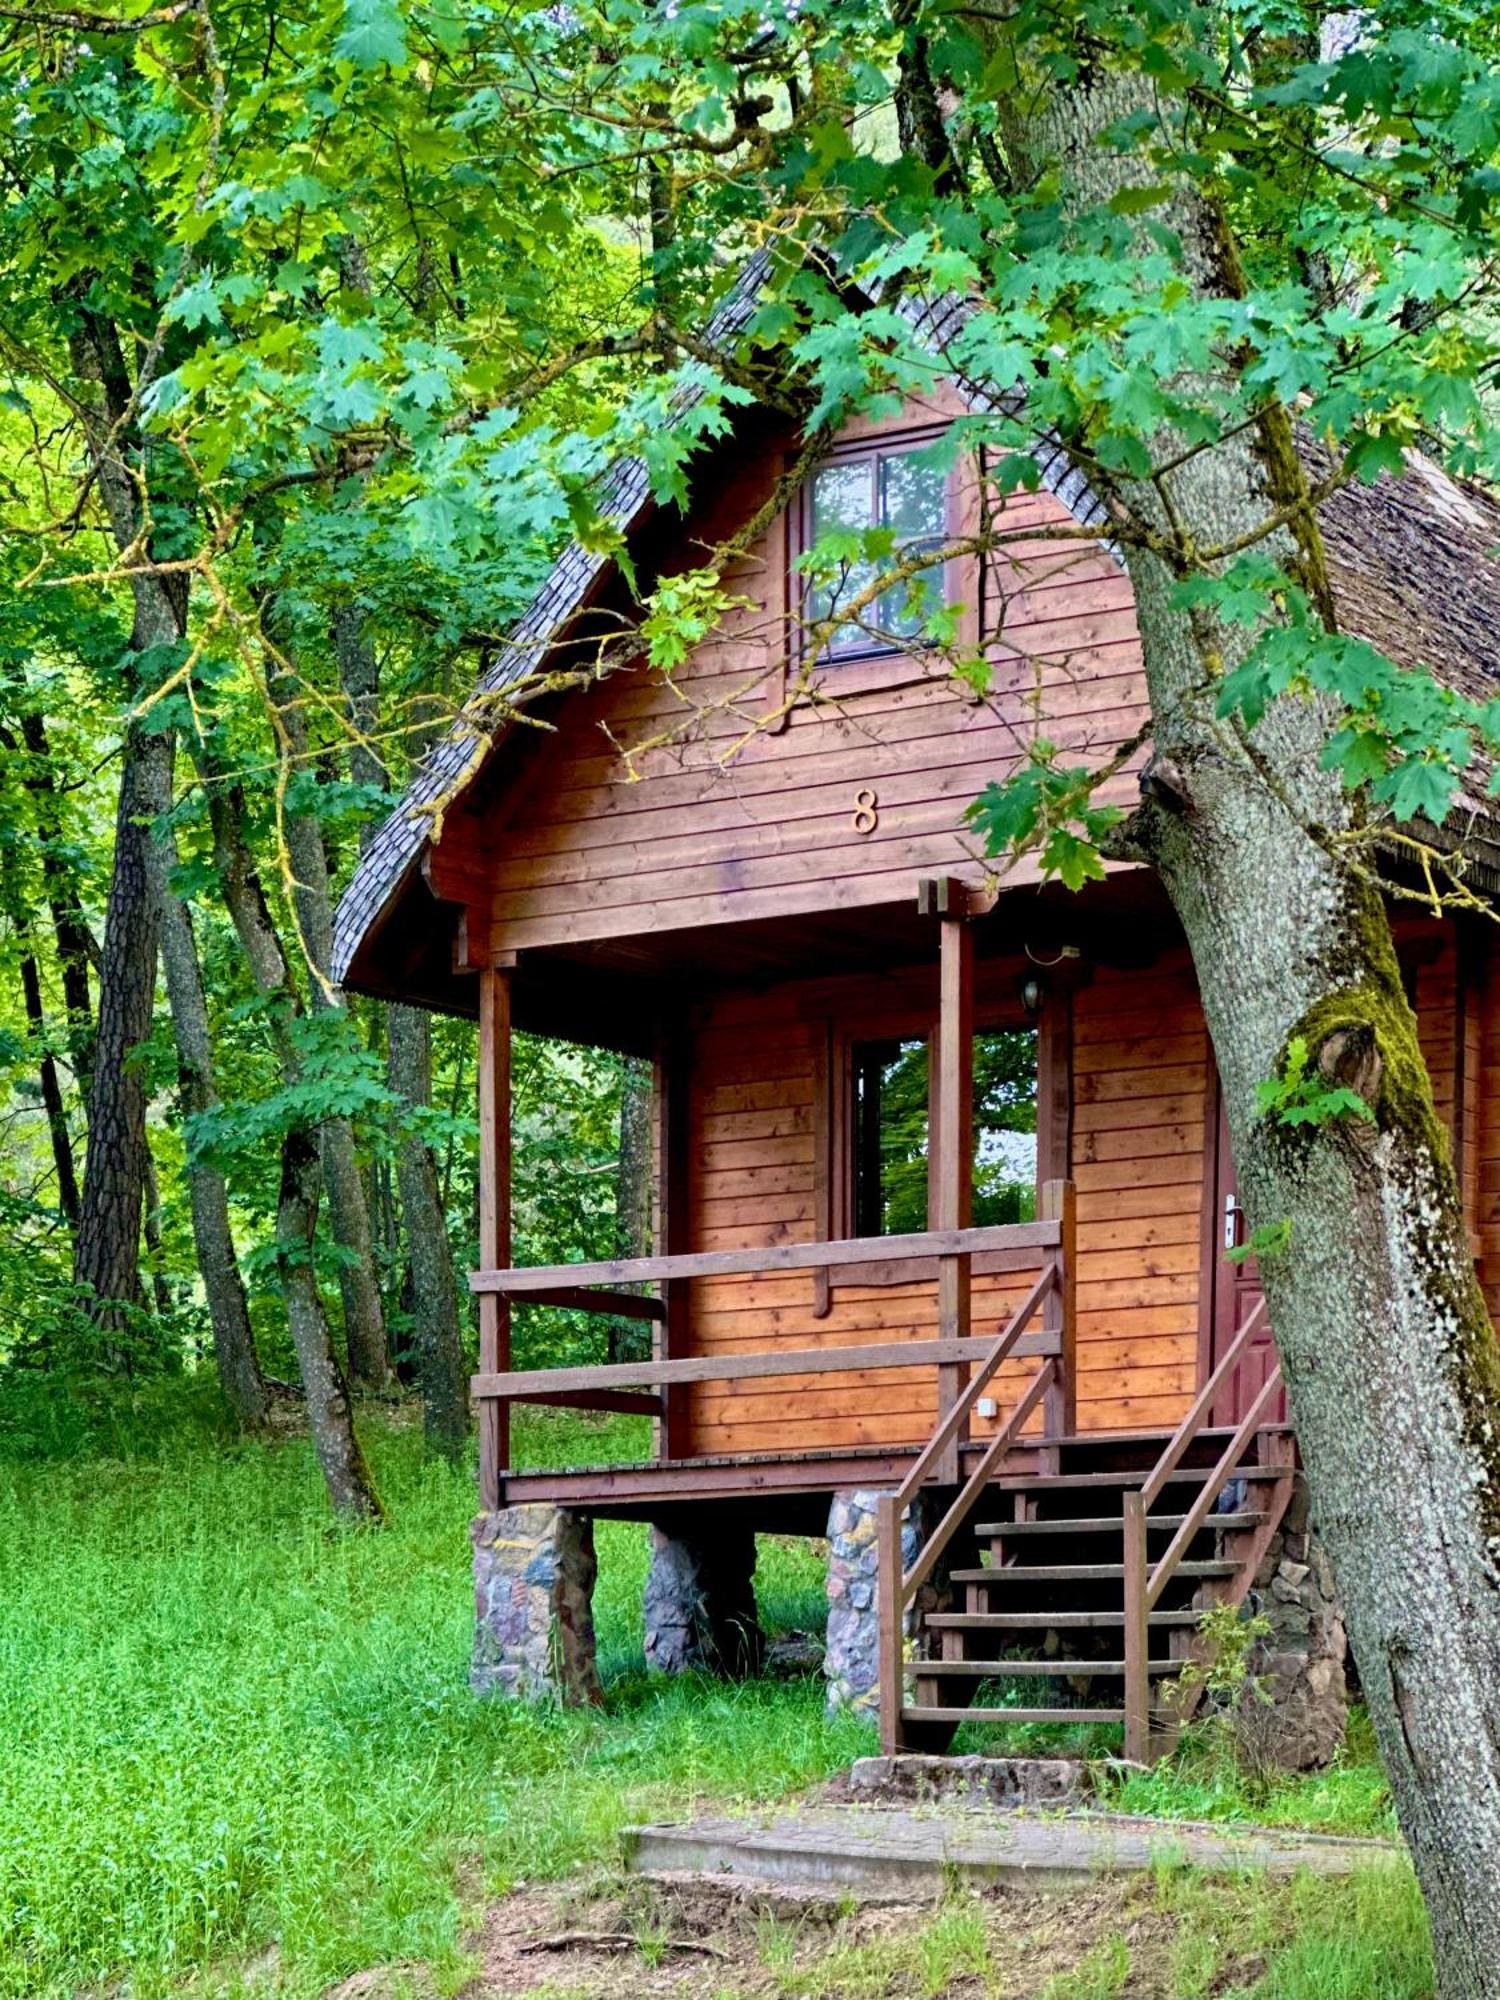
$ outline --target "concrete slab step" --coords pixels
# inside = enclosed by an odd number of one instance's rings
[[[1066,1889],[1106,1872],[1136,1872],[1181,1861],[1215,1872],[1259,1868],[1281,1875],[1307,1869],[1320,1874],[1345,1874],[1354,1868],[1394,1861],[1397,1851],[1388,1843],[1246,1828],[1146,1821],[1110,1815],[1013,1812],[929,1807],[914,1812],[855,1805],[767,1815],[752,1819],[710,1817],[678,1825],[633,1827],[625,1835],[625,1864],[634,1871],[658,1879],[693,1873],[772,1883],[795,1883],[863,1893],[936,1897],[954,1877],[978,1885],[1009,1882]]]

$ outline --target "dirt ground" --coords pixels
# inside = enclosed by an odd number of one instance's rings
[[[690,1878],[671,1886],[603,1881],[515,1895],[493,1904],[473,1945],[480,1967],[463,2000],[677,2000],[690,1994],[707,2000],[908,1999],[924,1995],[956,2000],[1093,2000],[1094,1994],[1175,2000],[1174,1923],[1141,1881],[1100,1882],[1062,1895],[1004,1889],[932,1903],[855,1903],[816,1893],[738,1889],[728,1882]],[[1234,1984],[1254,1978],[1258,1964],[1235,1965]]]

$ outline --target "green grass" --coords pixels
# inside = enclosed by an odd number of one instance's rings
[[[1161,1818],[1251,1823],[1357,1836],[1390,1837],[1397,1831],[1389,1785],[1378,1762],[1371,1727],[1362,1709],[1353,1710],[1344,1752],[1327,1771],[1303,1775],[1273,1773],[1258,1781],[1246,1776],[1237,1766],[1226,1736],[1211,1730],[1189,1735],[1176,1757],[1147,1772],[1097,1767],[1095,1777],[1104,1804],[1112,1810]]]
[[[0,1466],[0,1997],[39,2000],[121,1976],[146,2000],[196,1966],[278,1947],[283,1992],[303,1995],[356,1968],[398,1960],[451,1958],[459,1928],[456,1864],[480,1854],[492,1889],[611,1855],[624,1823],[683,1810],[699,1799],[773,1798],[830,1772],[870,1745],[867,1723],[825,1720],[817,1683],[659,1682],[640,1672],[640,1591],[646,1560],[644,1529],[602,1525],[597,1613],[609,1699],[603,1714],[475,1701],[465,1685],[471,1620],[466,1527],[473,1508],[471,1474],[423,1461],[416,1436],[370,1425],[368,1440],[392,1519],[383,1533],[335,1529],[305,1445],[189,1445],[190,1429],[168,1428],[169,1448],[156,1457],[71,1459]],[[773,1544],[765,1593],[768,1622],[807,1623],[817,1574],[809,1551]],[[578,1442],[549,1433],[531,1443],[577,1458]]]
[[[482,1895],[616,1858],[620,1828],[632,1820],[786,1797],[873,1747],[867,1721],[825,1718],[817,1678],[744,1684],[648,1678],[640,1664],[644,1529],[602,1524],[596,1611],[608,1705],[588,1713],[479,1701],[468,1693],[470,1471],[425,1461],[411,1421],[370,1420],[366,1437],[392,1517],[381,1533],[334,1527],[306,1443],[246,1444],[230,1435],[189,1383],[138,1397],[47,1415],[35,1401],[0,1422],[0,2000],[56,2000],[116,1983],[127,2000],[186,1990],[235,1993],[236,1969],[274,1949],[273,1990],[295,2000],[368,1965],[425,1963],[442,1991],[462,1984],[459,1938]],[[1150,1892],[1171,1906],[1173,2000],[1211,1993],[1251,2000],[1416,2000],[1430,1990],[1421,1908],[1409,1881],[1233,1887],[1168,1873]],[[1390,1804],[1365,1731],[1331,1774],[1250,1788],[1212,1742],[1193,1746],[1170,1767],[1110,1779],[1110,1803],[1127,1812],[1387,1832]],[[786,1994],[928,1993],[988,1977],[984,1930],[968,1906],[942,1909],[886,1941],[839,1944],[814,1975],[765,1949],[766,1972]],[[768,1628],[816,1630],[823,1610],[822,1552],[808,1543],[764,1537],[757,1585]],[[639,1456],[638,1425],[536,1412],[519,1435],[518,1459],[533,1466]],[[1083,2000],[1121,1990],[1119,1965],[1137,1948],[1127,1934],[1090,1940],[1049,2000]],[[1261,1957],[1241,1987],[1224,1981],[1248,1952]]]

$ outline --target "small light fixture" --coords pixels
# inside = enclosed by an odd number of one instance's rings
[[[1030,974],[1022,982],[1020,988],[1020,996],[1022,1007],[1028,1016],[1034,1018],[1040,1014],[1046,995],[1045,982],[1035,974]]]

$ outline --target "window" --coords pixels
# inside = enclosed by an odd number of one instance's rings
[[[928,1117],[928,1044],[925,1039],[858,1042],[853,1047],[854,1235],[874,1236],[919,1232],[927,1227]],[[974,1038],[974,1153],[973,1222],[977,1227],[1034,1220],[1036,1191],[1037,1033],[1033,1027],[977,1032]]]
[[[807,615],[817,621],[834,619],[903,554],[942,547],[947,531],[947,475],[940,469],[924,463],[920,447],[839,456],[822,467],[811,479],[806,523],[808,548],[830,533],[863,538],[872,529],[887,529],[894,538],[893,550],[877,559],[852,551],[833,577],[817,581],[807,592]],[[847,622],[836,625],[822,657],[834,661],[900,650],[902,642],[914,638],[944,597],[940,565],[886,589]]]

